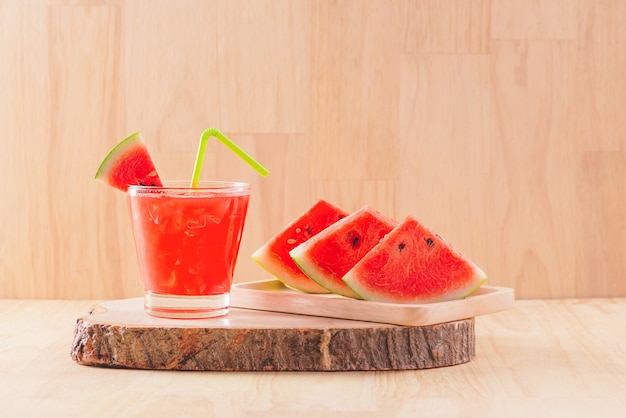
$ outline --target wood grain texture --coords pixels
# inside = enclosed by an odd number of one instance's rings
[[[200,134],[209,126],[218,127],[272,170],[269,178],[261,178],[218,143],[209,144],[203,177],[249,181],[254,189],[236,273],[236,282],[264,279],[264,274],[248,255],[319,197],[351,211],[368,203],[398,220],[411,213],[440,234],[487,271],[491,285],[515,288],[517,298],[596,296],[626,296],[626,282],[619,279],[626,270],[626,208],[623,197],[626,184],[626,125],[622,118],[626,103],[626,2],[619,0],[467,0],[279,0],[185,0],[175,5],[169,0],[101,0],[90,2],[67,0],[0,1],[0,124],[2,128],[0,230],[0,297],[35,298],[118,298],[140,296],[141,288],[123,195],[92,180],[98,165],[113,144],[134,131],[142,130],[163,179],[189,179]]]
[[[514,289],[498,287],[483,286],[470,296],[463,299],[434,303],[412,304],[372,302],[345,297],[330,293],[322,294],[311,294],[291,289],[275,279],[234,284],[230,294],[230,306],[254,310],[354,320],[405,326],[424,326],[445,323],[490,314],[509,309],[514,305]]]
[[[95,305],[89,314],[77,319],[71,351],[71,358],[80,365],[107,367],[159,370],[228,371],[333,371],[416,370],[457,365],[470,361],[475,354],[474,317],[426,326],[397,326],[377,323],[231,308],[227,316],[205,320],[181,321],[150,317],[143,311],[143,298],[131,298]]]
[[[69,356],[76,318],[83,317],[92,304],[107,302],[95,300],[0,300],[1,333],[0,344],[0,380],[3,414],[7,416],[101,417],[108,414],[123,417],[168,416],[194,416],[316,417],[323,416],[396,417],[441,416],[458,418],[499,417],[527,418],[563,416],[581,418],[598,417],[623,418],[626,403],[626,363],[622,361],[626,348],[626,298],[616,299],[517,300],[513,309],[475,318],[476,354],[471,361],[457,366],[414,371],[320,373],[307,372],[219,373],[108,369],[78,366]],[[89,388],[77,396],[77,388]]]

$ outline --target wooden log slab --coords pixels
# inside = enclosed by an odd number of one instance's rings
[[[426,326],[407,326],[232,308],[228,315],[220,318],[196,320],[178,320],[152,317],[144,312],[141,297],[109,302],[94,306],[88,315],[77,319],[70,356],[80,365],[122,368],[165,370],[228,371],[346,371],[369,370],[413,370],[455,365],[470,361],[475,353],[474,318]]]

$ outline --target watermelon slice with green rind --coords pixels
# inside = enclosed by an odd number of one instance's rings
[[[342,280],[343,276],[376,244],[396,225],[396,221],[371,208],[366,206],[331,225],[312,238],[299,245],[290,251],[290,255],[295,262],[312,280],[333,293],[348,297],[359,298]]]
[[[163,185],[147,148],[144,143],[140,132],[137,132],[120,141],[109,153],[102,162],[95,176],[96,179],[122,191],[127,191],[129,185],[161,186]]]
[[[369,301],[413,304],[439,302],[464,298],[471,294],[486,282],[487,276],[479,267],[444,240],[414,218],[409,216],[398,225],[367,254],[346,273],[343,280],[354,292],[364,299]]]
[[[313,281],[297,266],[289,255],[289,251],[314,236],[327,227],[349,214],[323,199],[319,199],[305,211],[287,225],[283,229],[252,254],[252,259],[268,272],[289,287],[309,293],[328,293],[330,292]]]

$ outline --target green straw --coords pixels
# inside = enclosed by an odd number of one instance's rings
[[[207,142],[210,136],[214,136],[221,142],[258,172],[258,173],[264,177],[268,175],[270,172],[252,157],[223,134],[222,132],[215,128],[209,128],[204,131],[201,136],[192,177],[191,188],[196,188],[198,185],[204,159]]]

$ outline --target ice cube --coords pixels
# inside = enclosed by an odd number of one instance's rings
[[[147,208],[150,217],[154,223],[154,224],[158,225],[160,220],[160,213],[159,206],[157,205],[151,205]]]
[[[205,228],[207,224],[207,216],[203,214],[201,217],[195,218],[188,218],[186,221],[186,227],[190,229],[198,229]]]

